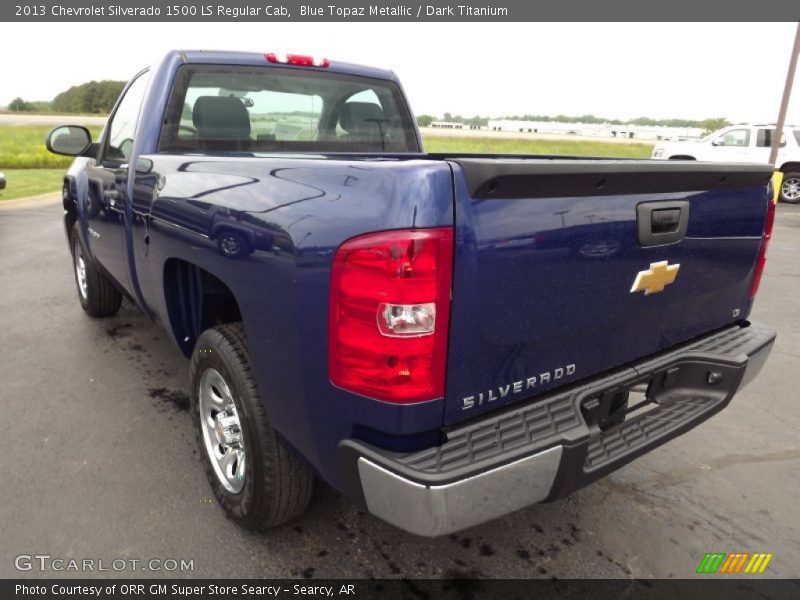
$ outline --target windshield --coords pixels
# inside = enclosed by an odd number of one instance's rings
[[[161,134],[160,150],[167,152],[364,152],[420,152],[411,116],[398,86],[390,81],[325,72],[286,68],[207,65],[188,65],[180,68],[174,85]]]

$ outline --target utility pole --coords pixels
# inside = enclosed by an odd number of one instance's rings
[[[771,150],[769,159],[769,163],[774,166],[776,162],[779,145],[783,135],[783,130],[794,78],[800,52],[800,23],[798,21],[792,53],[790,58],[788,70],[778,118],[772,140]]]

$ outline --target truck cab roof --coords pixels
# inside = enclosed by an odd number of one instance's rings
[[[338,73],[386,80],[397,81],[396,75],[390,70],[331,60],[328,67],[307,66],[299,67],[292,65],[268,62],[265,54],[272,50],[267,49],[264,53],[203,50],[177,50],[172,53],[179,55],[182,63],[207,64],[225,64],[236,65],[269,66],[280,68],[299,68]]]

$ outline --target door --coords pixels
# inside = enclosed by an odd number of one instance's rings
[[[761,127],[756,129],[756,134],[755,147],[752,156],[752,162],[768,163],[770,153],[775,131],[774,128],[763,128]],[[787,143],[785,135],[782,135],[779,145],[776,165],[780,165],[784,161],[786,154],[786,149]]]
[[[149,72],[144,72],[136,77],[127,87],[110,118],[100,143],[101,148],[97,159],[92,161],[87,168],[88,190],[84,201],[88,227],[88,245],[93,257],[119,285],[128,291],[130,287],[127,264],[127,254],[124,242],[126,187],[129,161],[132,155],[134,136],[141,106],[149,78]]]
[[[702,160],[710,160],[714,162],[753,162],[751,146],[753,142],[750,128],[738,128],[730,129],[722,133],[713,140],[711,148],[708,149],[708,156],[704,156],[698,157]]]

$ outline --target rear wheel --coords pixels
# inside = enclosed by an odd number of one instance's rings
[[[204,332],[198,340],[193,353],[190,370],[191,386],[191,411],[196,437],[206,472],[215,497],[229,517],[248,529],[262,530],[279,525],[301,514],[310,502],[313,485],[313,475],[307,466],[285,447],[272,428],[261,400],[252,369],[242,323],[216,326]]]
[[[80,303],[85,312],[93,317],[99,318],[112,316],[119,310],[122,300],[122,295],[108,277],[98,269],[84,247],[79,234],[78,223],[76,222],[73,227],[71,236],[72,246],[73,269]]]
[[[221,234],[218,239],[218,246],[222,255],[231,258],[238,258],[248,253],[249,248],[246,240],[243,235],[237,232],[226,231]]]
[[[792,204],[800,203],[800,173],[796,172],[788,172],[784,174],[780,190],[780,201]]]

